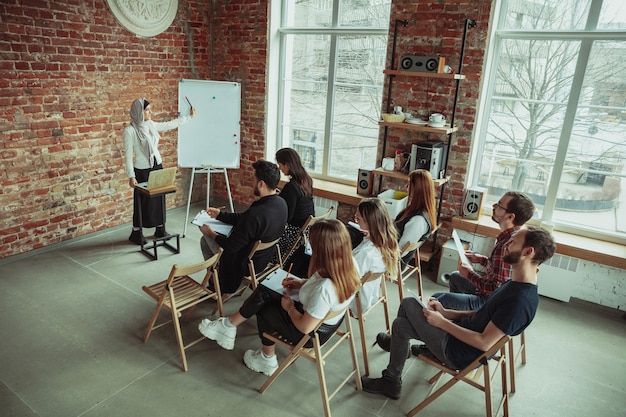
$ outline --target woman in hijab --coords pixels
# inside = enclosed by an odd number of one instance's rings
[[[125,165],[130,187],[133,188],[139,183],[147,181],[150,171],[162,169],[162,157],[158,150],[158,143],[160,138],[159,131],[165,131],[175,129],[195,116],[195,109],[191,107],[189,116],[184,116],[168,122],[152,122],[152,109],[150,103],[144,98],[140,98],[133,101],[130,110],[131,124],[124,129],[123,135],[125,152]],[[139,227],[139,214],[137,210],[137,200],[141,198],[142,221],[143,227],[156,227],[155,237],[163,237],[167,235],[164,225],[163,196],[151,198],[134,191],[134,200],[133,229],[129,240],[140,245],[146,243],[142,232]]]

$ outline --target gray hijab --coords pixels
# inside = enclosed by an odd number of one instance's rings
[[[154,160],[156,146],[160,137],[152,121],[145,121],[143,115],[145,98],[140,98],[133,101],[130,109],[131,125],[135,130],[139,139],[140,145],[144,153],[148,158],[151,165]]]

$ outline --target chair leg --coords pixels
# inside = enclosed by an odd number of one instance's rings
[[[151,333],[155,326],[155,324],[163,304],[163,301],[159,301],[161,302],[158,302],[154,310],[143,338],[144,343],[147,341]]]
[[[364,375],[369,375],[369,365],[368,350],[366,338],[364,322],[365,318],[362,315],[362,311],[359,311],[359,315],[358,319],[360,334],[361,343],[364,365]]]
[[[314,348],[315,352],[316,362],[321,394],[325,417],[331,417],[330,407],[329,402],[325,376],[321,349],[319,343],[314,343]],[[317,335],[314,336],[317,337]]]
[[[515,378],[515,365],[514,342],[514,338],[511,338],[508,343],[509,369],[510,367],[510,383],[511,393],[515,393],[516,391]]]
[[[418,295],[421,300],[425,299],[424,298],[423,292],[422,281],[421,267],[418,267],[415,271],[416,274],[417,284]],[[416,259],[416,262],[419,262],[419,259]]]
[[[182,365],[182,369],[187,373],[188,369],[186,357],[184,344],[183,342],[181,329],[177,310],[172,309],[171,311],[172,315],[172,319],[175,329],[178,347],[181,358]]]

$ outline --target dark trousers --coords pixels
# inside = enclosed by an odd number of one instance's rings
[[[164,225],[165,221],[165,217],[163,208],[165,196],[151,197],[135,190],[134,193],[134,203],[133,226],[139,228],[139,213],[137,212],[138,202],[139,199],[141,203],[142,227],[154,227]],[[148,181],[149,173],[154,170],[159,170],[163,168],[161,163],[148,169],[134,169],[136,181],[140,183]]]
[[[289,317],[288,312],[283,309],[280,302],[282,295],[260,284],[249,298],[244,302],[239,311],[242,316],[247,319],[256,314],[257,320],[258,333],[263,345],[270,346],[275,343],[263,337],[263,332],[272,333],[277,332],[285,339],[294,344],[298,343],[304,334],[297,329]],[[341,321],[334,325],[330,325],[322,324],[317,332],[322,344],[326,342],[332,335],[341,323]],[[304,313],[301,303],[296,303],[295,308],[302,313]],[[309,340],[305,346],[312,347],[312,341]]]

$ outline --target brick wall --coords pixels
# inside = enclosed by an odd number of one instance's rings
[[[430,2],[402,1],[393,1],[389,35],[387,67],[391,67],[391,56],[395,19],[408,20],[408,25],[404,27],[398,24],[394,70],[398,68],[402,55],[431,56],[442,56],[455,72],[459,71],[462,37],[466,18],[475,19],[477,26],[468,30],[465,54],[462,72],[467,78],[461,81],[455,119],[459,131],[452,135],[447,174],[450,178],[444,197],[442,213],[443,227],[438,235],[440,243],[450,237],[449,219],[460,211],[474,125],[487,38],[487,32],[492,2],[484,0],[442,0]],[[417,116],[426,117],[435,111],[444,114],[449,123],[452,114],[455,83],[436,79],[398,76],[394,78],[390,103],[387,103],[386,88],[382,107],[383,111],[396,105],[400,105]],[[385,156],[393,156],[397,148],[410,153],[411,144],[428,140],[447,140],[447,136],[421,133],[389,128]],[[381,128],[381,145],[383,136]]]
[[[234,200],[244,204],[251,203],[252,188],[248,178],[252,162],[263,157],[265,148],[266,82],[268,1],[232,0],[225,2],[206,0],[179,0],[178,14],[168,31],[151,38],[140,38],[123,28],[109,10],[105,0],[4,0],[0,5],[0,104],[0,258],[132,221],[132,195],[124,172],[122,130],[128,121],[129,104],[137,97],[146,96],[153,104],[156,120],[167,120],[176,117],[178,80],[186,78],[241,82],[242,86],[242,145],[241,170],[228,171]],[[393,0],[390,33],[395,19],[409,19],[409,27],[399,30],[397,54],[443,54],[453,68],[456,64],[464,19],[469,17],[478,21],[478,27],[470,31],[464,71],[469,78],[462,82],[457,118],[460,132],[454,135],[448,173],[453,177],[444,207],[444,216],[448,218],[459,205],[466,169],[482,67],[491,2],[487,0],[441,0],[428,3],[411,0]],[[451,112],[451,87],[432,82],[418,86],[406,81],[395,85],[393,100],[407,100],[401,104],[413,110]],[[186,205],[190,171],[182,169],[177,178],[178,193],[167,198],[169,208]],[[176,131],[163,133],[160,148],[166,165],[176,166]],[[387,149],[405,146],[412,141],[432,139],[394,131]],[[203,181],[197,180],[192,193],[194,200],[205,200]],[[215,175],[213,191],[224,190],[223,179]]]
[[[124,171],[122,129],[129,120],[129,107],[133,99],[144,96],[154,105],[154,120],[162,121],[177,117],[177,82],[182,78],[208,79],[241,82],[243,94],[242,169],[249,168],[251,162],[263,156],[264,141],[262,137],[265,89],[267,2],[233,1],[225,2],[180,0],[178,13],[170,28],[154,38],[140,38],[120,26],[104,0],[4,0],[0,6],[0,92],[0,258],[128,222],[132,216],[132,194]],[[165,165],[176,166],[176,131],[163,132],[160,148]],[[168,207],[185,205],[189,186],[189,170],[182,170],[177,179],[178,193],[168,197]],[[251,187],[234,172],[230,176],[235,200],[250,203]],[[197,180],[192,194],[195,201],[204,199],[203,181]]]

